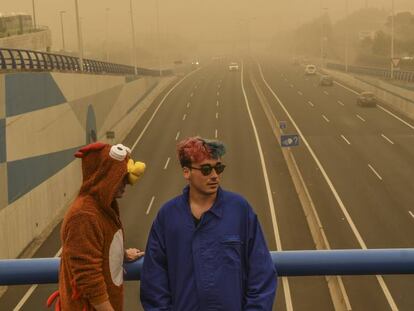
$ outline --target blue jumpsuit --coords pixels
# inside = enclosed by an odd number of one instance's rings
[[[272,310],[277,282],[276,272],[257,217],[246,200],[237,194],[219,189],[215,203],[202,217],[196,228],[189,204],[189,189],[187,185],[182,194],[164,204],[153,223],[148,240],[141,278],[141,303],[146,311],[161,310],[192,311],[217,310],[229,311],[252,310]]]

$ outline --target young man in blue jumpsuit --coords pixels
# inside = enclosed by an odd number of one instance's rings
[[[184,177],[188,182],[188,186],[184,188],[183,193],[163,205],[153,223],[148,240],[141,278],[141,302],[145,310],[169,310],[186,311],[221,310],[225,311],[256,310],[272,310],[276,287],[276,272],[257,217],[248,202],[240,195],[223,190],[220,186],[220,175],[226,166],[221,161],[226,149],[221,142],[208,140],[198,137],[190,137],[177,144],[177,151]]]

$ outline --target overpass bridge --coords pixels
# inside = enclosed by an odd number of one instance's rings
[[[152,220],[161,204],[181,191],[184,185],[174,151],[176,142],[186,136],[199,135],[223,140],[229,148],[225,160],[228,167],[223,182],[223,187],[243,194],[250,202],[258,215],[276,266],[282,276],[275,304],[276,310],[414,310],[412,293],[413,275],[414,217],[411,176],[414,170],[412,159],[414,152],[412,121],[381,106],[373,109],[363,109],[355,105],[355,90],[338,82],[332,88],[318,87],[318,76],[304,76],[302,69],[277,60],[262,57],[257,60],[246,59],[239,71],[229,71],[226,62],[209,62],[179,77],[170,72],[139,68],[137,77],[132,67],[85,59],[81,73],[79,59],[61,55],[19,50],[1,50],[0,103],[0,245],[0,284],[41,284],[10,286],[0,301],[0,310],[41,310],[47,297],[55,288],[58,259],[50,259],[59,253],[59,224],[63,213],[77,192],[80,184],[80,164],[71,157],[75,149],[95,139],[110,142],[121,142],[132,147],[133,157],[147,163],[149,169],[138,187],[129,190],[121,202],[127,247],[143,248]],[[126,310],[140,310],[137,279],[142,261],[127,266],[130,280],[126,287]],[[280,137],[284,134],[298,135],[300,142],[298,147],[281,148]],[[40,272],[26,277],[20,275],[24,271]],[[50,258],[25,261],[27,257]]]

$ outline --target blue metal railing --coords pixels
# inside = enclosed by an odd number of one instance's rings
[[[77,57],[59,54],[28,50],[0,48],[0,70],[41,71],[80,72],[80,59]],[[129,75],[134,75],[134,67],[126,65],[106,62],[83,58],[83,72],[87,73],[104,74]],[[156,76],[164,76],[173,74],[172,70],[161,70],[149,69],[137,67],[137,72],[139,75]]]
[[[414,274],[414,248],[412,249],[391,249],[347,250],[291,251],[271,252],[272,259],[277,269],[279,276],[305,276],[328,275],[374,275],[397,274]],[[58,282],[58,273],[60,258],[45,258],[43,259],[28,259],[0,260],[0,285],[44,284]],[[143,258],[135,262],[125,264],[126,273],[125,280],[139,280],[143,262]]]
[[[358,66],[348,66],[348,72],[376,76],[388,79],[392,76],[390,70],[381,68],[368,67]],[[394,79],[404,81],[410,82],[414,82],[414,71],[404,71],[394,70]],[[327,63],[327,68],[336,70],[345,71],[345,65],[336,63]]]

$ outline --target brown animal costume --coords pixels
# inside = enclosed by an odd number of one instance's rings
[[[48,298],[49,307],[58,296],[55,306],[55,310],[75,311],[80,310],[94,310],[93,306],[102,303],[108,299],[115,310],[122,310],[123,304],[123,275],[124,245],[123,230],[119,215],[119,210],[115,195],[124,178],[128,178],[129,183],[134,183],[142,174],[145,168],[145,164],[131,161],[129,148],[119,144],[114,146],[101,143],[93,143],[79,150],[74,156],[82,159],[83,182],[78,196],[64,217],[61,232],[62,249],[59,279],[59,290]]]

